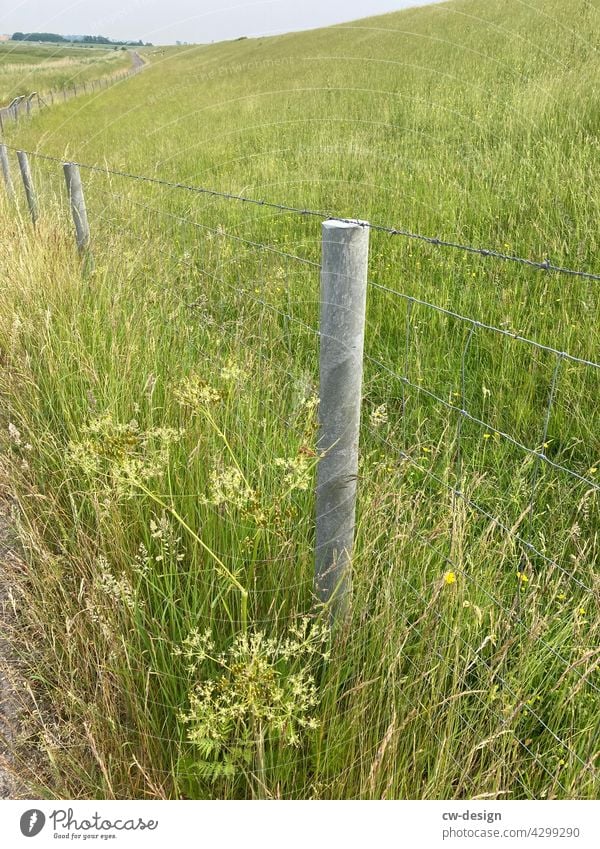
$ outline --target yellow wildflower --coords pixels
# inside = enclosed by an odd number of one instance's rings
[[[451,585],[455,583],[456,583],[457,579],[455,572],[451,571],[449,571],[445,573],[444,577],[444,581],[446,585]]]

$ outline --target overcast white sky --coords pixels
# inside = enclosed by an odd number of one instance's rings
[[[204,43],[237,37],[286,32],[338,23],[413,6],[427,5],[431,0],[0,0],[0,33],[11,33],[15,31],[41,31],[65,34],[83,34],[104,35],[112,38],[135,39],[157,43],[173,43],[177,40]]]

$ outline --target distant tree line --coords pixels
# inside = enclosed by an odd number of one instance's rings
[[[65,43],[71,43],[75,42],[79,43],[105,45],[116,46],[120,45],[129,46],[144,46],[143,40],[133,41],[123,41],[113,40],[103,36],[93,36],[89,35],[79,36],[64,36],[54,33],[47,33],[41,32],[31,33],[16,32],[12,34],[12,41],[48,42]],[[149,42],[145,46],[152,46]]]
[[[15,32],[12,36],[12,40],[17,41],[40,41],[63,42],[66,40],[60,35],[52,33],[29,33]]]

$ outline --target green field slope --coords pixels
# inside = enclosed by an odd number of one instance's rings
[[[8,145],[98,167],[81,170],[92,233],[93,269],[76,256],[60,161],[30,157],[41,217],[32,230],[10,150],[17,200],[0,199],[0,405],[2,486],[12,501],[24,556],[10,571],[18,623],[13,634],[24,720],[15,766],[35,792],[55,797],[264,798],[595,798],[598,793],[599,484],[599,284],[373,230],[371,241],[358,515],[352,619],[330,647],[312,593],[317,415],[320,218],[163,185],[169,181],[380,224],[599,273],[600,11],[585,0],[456,0],[321,30],[193,47],[143,49],[149,67],[106,91],[72,100],[5,130]],[[106,168],[156,178],[154,183],[102,172]]]
[[[0,104],[4,105],[18,95],[29,95],[32,91],[47,92],[53,90],[58,92],[67,87],[97,79],[111,74],[130,65],[130,54],[124,51],[102,48],[88,47],[90,48],[54,45],[26,44],[19,42],[2,42],[0,46]]]

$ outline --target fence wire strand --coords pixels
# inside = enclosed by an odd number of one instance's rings
[[[445,247],[479,256],[523,265],[538,270],[593,280],[600,281],[600,274],[580,270],[554,264],[548,258],[541,261],[510,254],[491,248],[484,248],[415,232],[410,230],[390,225],[367,222],[359,218],[349,218],[328,212],[299,207],[208,188],[146,175],[135,174],[131,172],[72,160],[67,160],[36,151],[25,151],[28,155],[63,165],[66,161],[88,171],[200,194],[276,210],[302,216],[316,217],[364,226],[373,231],[420,241],[436,247]],[[6,145],[8,149],[15,151],[22,149],[14,146]]]

